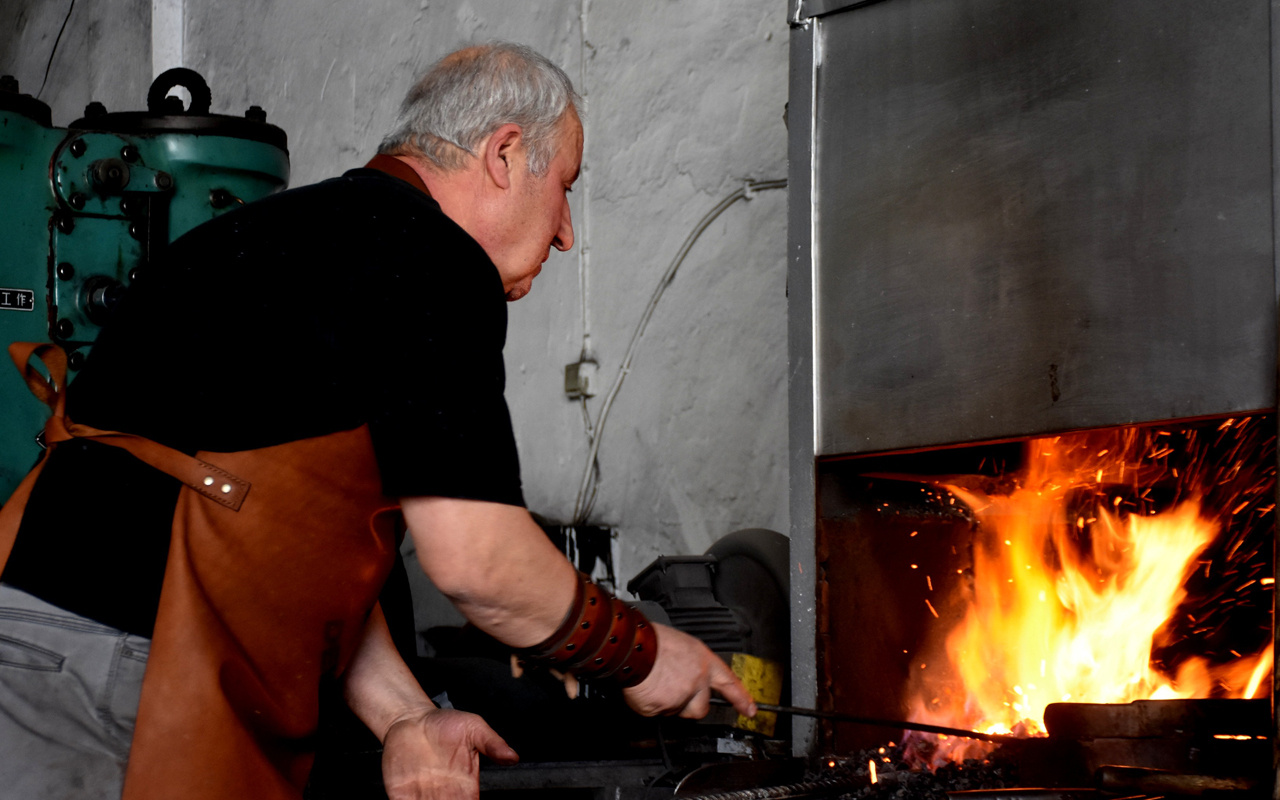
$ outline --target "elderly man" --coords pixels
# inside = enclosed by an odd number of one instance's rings
[[[164,265],[136,283],[71,390],[45,430],[53,449],[0,515],[0,535],[17,536],[0,579],[0,780],[16,797],[299,798],[317,715],[316,688],[327,675],[343,679],[348,704],[384,743],[384,779],[391,797],[476,797],[479,755],[507,763],[517,756],[478,716],[434,708],[395,651],[375,600],[398,541],[385,507],[398,502],[426,573],[473,624],[537,661],[621,685],[628,703],[641,714],[705,715],[712,689],[753,715],[752,699],[726,666],[694,638],[648,621],[577,574],[524,509],[514,439],[503,395],[506,303],[524,297],[552,247],[566,251],[574,242],[567,195],[581,167],[582,131],[571,83],[560,69],[526,47],[492,43],[444,57],[410,90],[395,131],[369,166],[235,210],[176,241]],[[39,352],[57,377],[59,354]]]

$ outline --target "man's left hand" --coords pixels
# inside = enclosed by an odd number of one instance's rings
[[[515,751],[477,715],[450,709],[427,708],[401,717],[388,728],[383,740],[384,750],[382,764],[384,784],[390,800],[478,800],[479,755],[484,755],[501,764],[513,764],[519,760]]]

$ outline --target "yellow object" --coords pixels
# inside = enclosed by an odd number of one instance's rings
[[[783,677],[783,669],[777,662],[743,653],[733,653],[730,666],[735,675],[741,680],[757,703],[778,704],[781,697]],[[776,712],[759,711],[754,719],[739,715],[733,726],[739,729],[759,733],[768,737],[773,736],[777,719]]]

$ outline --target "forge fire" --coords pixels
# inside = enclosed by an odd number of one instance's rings
[[[1019,464],[970,475],[947,475],[917,485],[924,501],[949,508],[970,523],[967,553],[951,540],[952,560],[907,565],[925,585],[919,600],[931,619],[910,657],[905,707],[910,720],[995,733],[1043,736],[1045,706],[1056,702],[1123,703],[1142,699],[1267,697],[1270,690],[1275,474],[1274,419],[1247,417],[1175,426],[1113,429],[1025,441]],[[985,743],[915,733],[908,738],[934,764],[982,755]],[[906,533],[911,548],[919,531]],[[928,574],[944,568],[952,575]]]

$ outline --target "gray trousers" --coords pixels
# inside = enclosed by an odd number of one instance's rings
[[[101,800],[120,797],[150,642],[60,609],[15,588],[0,583],[0,797],[28,800]]]

